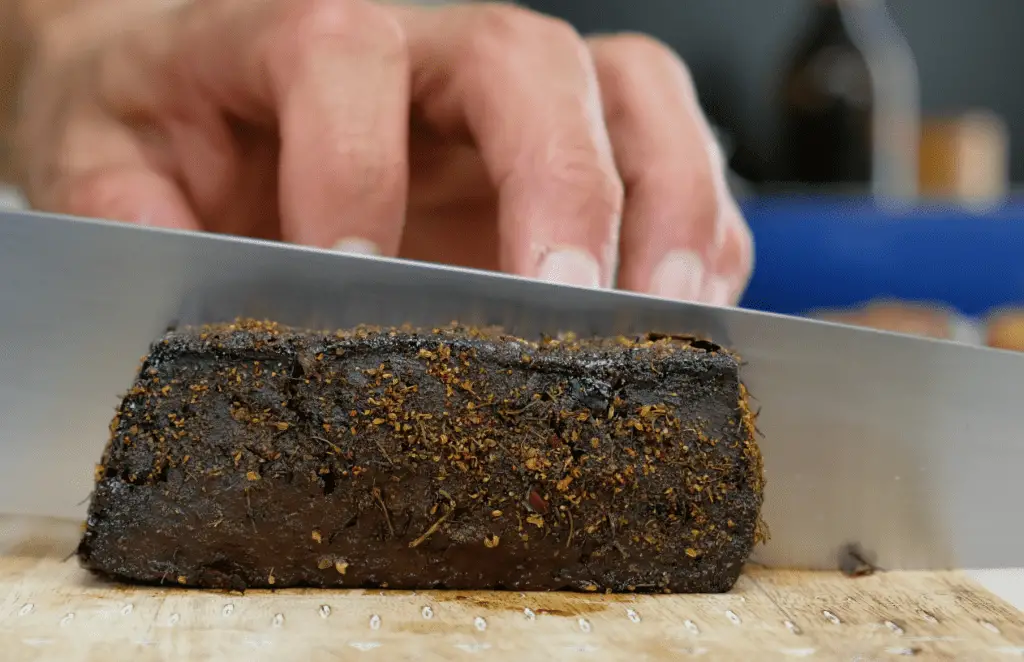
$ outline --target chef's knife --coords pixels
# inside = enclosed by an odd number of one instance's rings
[[[345,327],[361,323],[433,325],[453,321],[500,325],[525,336],[571,330],[581,334],[643,333],[650,330],[703,334],[738,351],[746,362],[742,375],[757,402],[768,485],[764,513],[772,539],[754,558],[773,567],[836,568],[842,548],[853,542],[881,568],[1024,567],[1024,528],[1020,523],[1024,446],[1020,410],[1024,393],[1024,355],[757,312],[681,303],[627,293],[558,286],[504,275],[385,259],[341,255],[315,249],[211,234],[180,232],[41,214],[0,212],[0,512],[81,518],[118,396],[130,385],[140,357],[169,325],[223,321],[244,315],[317,328]]]

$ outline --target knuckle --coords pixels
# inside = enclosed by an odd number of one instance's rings
[[[327,41],[356,50],[370,51],[387,56],[406,58],[408,48],[404,32],[398,22],[378,7],[364,0],[289,0],[281,4],[282,15],[278,23],[281,39],[302,53],[308,46]]]
[[[597,43],[604,60],[617,69],[628,71],[650,70],[659,71],[671,70],[682,79],[687,89],[694,89],[694,84],[692,74],[689,68],[673,49],[658,39],[646,34],[626,32],[600,38]]]
[[[578,57],[590,59],[589,50],[584,39],[570,23],[557,17],[545,16],[537,14],[536,39],[543,43],[567,46],[575,52]]]
[[[481,49],[493,49],[504,48],[510,45],[517,46],[531,38],[531,31],[535,23],[535,17],[529,12],[517,7],[496,4],[481,7],[475,13],[473,20],[474,47]]]
[[[569,44],[574,46],[582,52],[586,50],[584,41],[577,31],[566,21],[509,4],[493,3],[475,8],[472,28],[473,32],[472,49],[476,55],[492,56],[507,58],[510,49],[519,49],[536,45]]]
[[[602,37],[601,42],[606,51],[615,54],[623,60],[634,62],[661,62],[678,59],[670,48],[658,39],[642,33],[623,32],[618,34]]]
[[[603,222],[621,217],[625,196],[625,187],[615,168],[603,166],[593,153],[586,149],[565,150],[549,163],[545,173],[550,186],[556,191],[552,194],[559,196],[569,208],[568,213],[574,218],[592,219],[596,222]]]

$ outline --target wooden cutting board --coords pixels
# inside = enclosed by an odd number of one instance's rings
[[[911,657],[930,660],[998,660],[1024,657],[1024,615],[960,573],[882,573],[854,579],[837,573],[799,572],[750,568],[730,594],[694,596],[616,596],[573,594],[282,590],[235,594],[177,589],[138,589],[102,584],[81,570],[70,555],[81,531],[78,522],[0,516],[0,659],[106,662],[164,660],[324,661],[329,660],[474,660],[527,662],[544,658],[601,662],[612,660],[884,660]]]

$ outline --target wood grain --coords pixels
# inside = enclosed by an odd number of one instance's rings
[[[731,594],[692,596],[620,596],[561,594],[363,591],[253,591],[245,595],[166,588],[126,588],[97,582],[69,559],[81,529],[76,522],[0,516],[0,658],[7,660],[48,660],[102,662],[113,660],[274,660],[476,660],[522,662],[548,656],[556,660],[783,660],[884,660],[908,657],[931,660],[1014,660],[1024,656],[1024,615],[959,573],[885,573],[854,579],[835,573],[785,571],[750,568]]]

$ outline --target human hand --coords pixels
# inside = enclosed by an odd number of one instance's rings
[[[636,34],[582,38],[563,22],[505,4],[477,4],[419,7],[350,0],[209,0],[168,6],[145,0],[131,12],[118,0],[90,0],[88,21],[73,11],[46,35],[24,93],[20,127],[26,196],[37,209],[175,228],[198,229],[503,271],[579,285],[620,288],[718,304],[734,304],[746,286],[752,264],[751,236],[725,184],[724,166],[684,65],[665,46]]]

